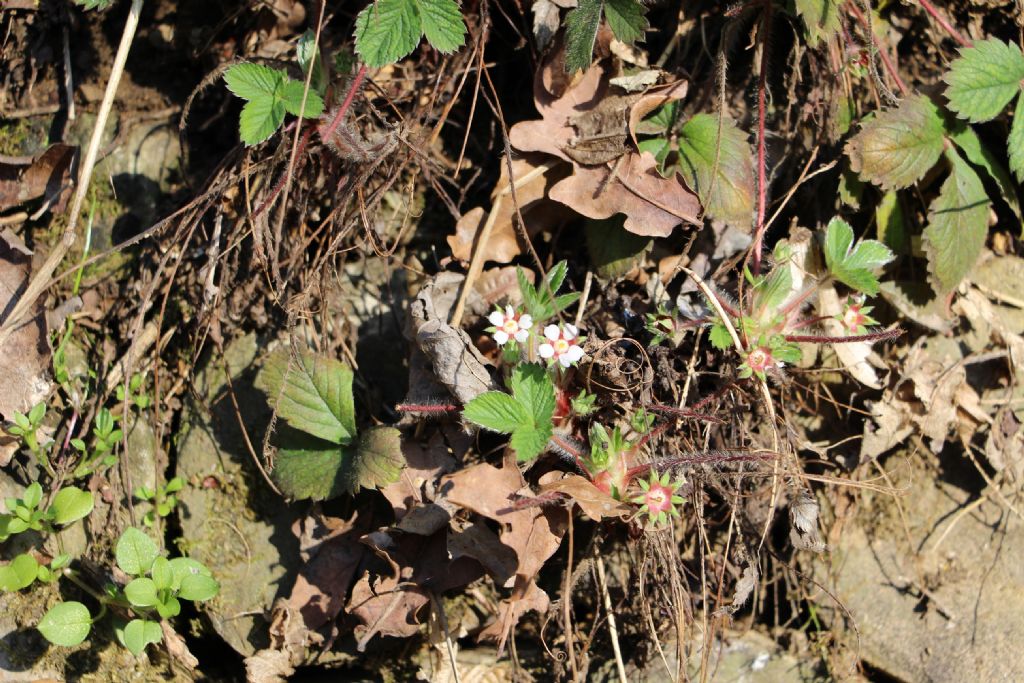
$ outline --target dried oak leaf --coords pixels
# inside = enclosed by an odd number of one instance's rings
[[[57,142],[35,157],[27,160],[23,163],[0,163],[0,211],[18,206],[26,202],[42,197],[48,202],[57,202],[53,208],[57,212],[63,211],[64,200],[71,185],[70,171],[77,147]]]
[[[519,151],[547,153],[573,164],[573,175],[555,184],[548,196],[589,218],[604,219],[620,212],[626,216],[624,229],[639,235],[661,237],[669,235],[676,226],[684,222],[697,224],[701,207],[697,196],[684,186],[676,173],[665,179],[657,171],[657,160],[648,153],[640,154],[631,150],[613,157],[603,153],[597,157],[581,156],[580,149],[595,130],[598,137],[607,136],[615,141],[628,133],[627,112],[638,99],[634,97],[609,96],[608,72],[599,64],[588,69],[581,79],[560,98],[553,99],[544,87],[539,76],[535,83],[535,102],[542,119],[517,123],[510,131],[509,140]],[[604,161],[616,157],[614,162],[588,166],[579,161],[591,159]],[[597,124],[586,117],[599,109],[602,113]],[[621,116],[621,129],[609,130],[617,119]],[[578,128],[584,122],[588,122],[582,131]],[[601,104],[607,100],[614,104]]]
[[[630,512],[629,507],[600,490],[588,480],[580,475],[569,474],[563,478],[541,484],[540,491],[544,493],[553,491],[564,494],[573,500],[587,516],[596,521],[600,520],[606,517],[618,517]]]
[[[12,420],[15,411],[25,413],[46,397],[50,389],[49,370],[51,352],[49,346],[43,305],[40,299],[33,307],[33,316],[14,330],[0,349],[0,411],[3,420]],[[8,232],[0,234],[0,325],[6,318],[30,280],[31,254],[16,237]]]
[[[429,602],[431,592],[438,594],[470,583],[482,575],[482,567],[470,558],[451,559],[448,554],[446,534],[442,531],[429,537],[403,533],[396,538],[386,531],[377,531],[363,537],[362,542],[370,546],[389,568],[390,576],[384,572],[368,573],[356,583],[346,610],[361,620],[363,624],[355,629],[358,651],[364,651],[369,641],[376,635],[407,637],[417,632],[421,624],[417,618],[418,611]]]
[[[480,636],[497,638],[499,651],[521,615],[536,605],[547,606],[547,595],[535,585],[534,579],[544,564],[558,548],[565,531],[565,510],[530,508],[510,509],[510,503],[517,494],[530,495],[530,491],[514,461],[508,460],[501,469],[485,463],[474,465],[444,478],[441,490],[450,502],[503,524],[500,534],[500,542],[515,552],[517,560],[512,595],[499,612],[497,626],[490,627]]]
[[[552,185],[565,176],[565,169],[559,165],[540,172],[545,160],[542,154],[525,154],[512,159],[513,178],[522,179],[533,173],[531,179],[515,188],[515,199],[531,236],[545,229],[553,227],[565,218],[565,210],[555,203],[543,201]],[[502,159],[500,177],[492,194],[493,202],[500,193],[504,193],[494,219],[494,224],[486,246],[485,261],[508,263],[521,253],[524,247],[513,222],[516,218],[515,204],[509,191],[508,164]],[[455,233],[446,238],[454,257],[464,261],[470,261],[477,238],[488,218],[488,212],[482,207],[476,207],[465,213],[456,224]]]
[[[396,521],[400,521],[415,508],[432,501],[434,484],[439,477],[454,470],[456,461],[449,453],[442,432],[438,429],[425,445],[409,438],[403,441],[402,450],[406,462],[398,480],[382,488],[381,492],[394,509]]]

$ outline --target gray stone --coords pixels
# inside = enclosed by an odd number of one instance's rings
[[[178,439],[177,475],[190,482],[179,494],[178,514],[181,522],[183,551],[205,564],[221,584],[220,595],[203,605],[216,630],[233,648],[246,657],[268,645],[265,615],[276,598],[290,593],[299,558],[298,543],[290,528],[295,516],[287,504],[263,480],[245,443],[227,388],[220,357],[214,356],[209,366],[196,379],[195,396],[189,398],[183,412],[183,426]],[[261,393],[252,386],[259,347],[254,334],[232,342],[224,351],[243,420],[255,450],[260,455],[263,434],[271,414]]]

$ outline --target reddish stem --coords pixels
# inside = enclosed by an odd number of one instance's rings
[[[897,327],[886,330],[860,335],[838,336],[812,335],[784,335],[785,341],[794,342],[827,343],[840,343],[873,342],[897,338],[903,334],[903,330]]]
[[[972,42],[964,37],[957,29],[950,24],[948,20],[939,13],[929,0],[919,0],[919,3],[925,10],[947,33],[963,47],[973,47]]]
[[[423,403],[421,404],[409,403],[395,405],[395,409],[400,412],[419,414],[443,414],[445,415],[457,412],[461,409],[460,405],[447,403]]]
[[[877,45],[869,23],[864,15],[854,2],[850,2],[847,6],[868,34],[872,46],[877,52],[890,76],[894,81],[901,94],[905,96],[908,92],[908,88],[899,75],[894,65],[887,52]]]
[[[766,159],[765,128],[766,106],[766,87],[768,52],[767,32],[770,21],[772,8],[771,0],[765,0],[764,9],[760,33],[761,47],[761,60],[759,68],[758,84],[757,165],[758,178],[757,217],[755,225],[755,237],[752,248],[753,272],[756,276],[760,272],[762,244],[765,228],[766,188]]]

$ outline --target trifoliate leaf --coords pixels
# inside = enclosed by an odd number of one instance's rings
[[[159,550],[155,542],[147,535],[137,528],[129,527],[124,532],[116,544],[115,555],[117,566],[126,573],[133,576],[141,576],[148,571],[159,554]]]
[[[522,461],[531,460],[543,451],[552,433],[552,418],[555,407],[555,394],[554,385],[544,368],[536,363],[517,366],[508,382],[513,396],[500,392],[485,392],[472,400],[464,407],[463,418],[489,430],[512,435],[510,445],[516,453],[518,459]]]
[[[845,151],[849,157],[851,168],[863,178],[887,190],[907,187],[921,178],[938,160],[944,148],[944,123],[937,107],[925,96],[912,96],[904,99],[899,107],[882,112],[861,126],[861,130],[847,143]]]
[[[961,121],[954,121],[949,131],[950,138],[961,150],[969,162],[984,169],[988,175],[999,187],[1001,191],[1000,196],[1017,216],[1018,220],[1022,220],[1022,214],[1015,183],[1000,159],[987,148],[971,126]],[[1010,146],[1012,151],[1012,132]],[[1011,155],[1011,164],[1013,160]]]
[[[303,81],[289,80],[281,88],[281,97],[285,108],[288,113],[298,116],[302,110],[303,94],[305,87]],[[308,93],[303,114],[303,118],[317,118],[322,114],[324,107],[323,101],[319,94],[311,88]]]
[[[877,294],[879,287],[875,272],[894,258],[891,250],[882,243],[875,240],[862,240],[854,246],[854,231],[843,219],[833,218],[826,229],[824,244],[824,253],[828,270],[835,279],[860,292],[871,295]]]
[[[568,73],[589,68],[592,60],[593,50],[602,14],[602,0],[579,0],[577,7],[569,12],[565,20],[566,33],[565,68]]]
[[[92,621],[89,611],[82,603],[72,601],[59,603],[49,610],[39,623],[37,628],[49,642],[59,646],[72,647],[82,643],[88,635],[92,625]]]
[[[944,79],[948,85],[946,95],[949,100],[949,108],[960,116],[973,122],[987,121],[996,117],[1021,89],[1021,83],[1024,78],[1024,56],[1019,47],[996,39],[976,41],[971,47],[961,48],[960,57],[953,61]]]
[[[239,120],[239,132],[241,140],[249,147],[260,143],[270,138],[283,123],[286,111],[283,101],[272,97],[259,97],[246,103],[243,108]]]
[[[458,4],[453,0],[417,0],[422,29],[423,33],[432,47],[442,53],[452,53],[463,45],[466,29]]]
[[[1018,98],[1008,140],[1008,152],[1010,167],[1019,181],[1024,182],[1024,92]]]
[[[749,229],[754,205],[754,175],[753,158],[746,134],[728,117],[722,121],[721,145],[718,144],[719,121],[717,116],[705,113],[694,116],[683,125],[679,134],[680,169],[690,188],[699,195],[708,214],[740,228]]]
[[[24,553],[17,556],[8,564],[0,567],[0,591],[6,591],[11,592],[20,590],[32,584],[39,574],[39,562],[29,553]]]
[[[319,440],[310,439],[294,447],[282,447],[277,453],[272,478],[286,495],[293,499],[326,500],[346,493],[355,494],[361,487],[370,488],[384,486],[398,479],[403,462],[401,447],[400,432],[392,427],[375,426],[362,433],[357,443],[341,447]]]
[[[411,53],[419,43],[423,31],[415,0],[377,0],[365,8],[357,17],[355,32],[355,49],[369,67],[381,67],[395,62]]]
[[[229,90],[235,95],[246,100],[253,100],[263,98],[272,98],[287,76],[282,72],[259,64],[247,63],[240,63],[229,68],[224,74],[224,80]]]
[[[296,429],[337,444],[348,444],[355,438],[356,430],[354,404],[352,389],[353,374],[351,369],[342,362],[304,350],[298,352],[298,362],[293,362],[287,348],[281,348],[270,354],[254,385],[265,393],[272,406],[276,403],[277,413]]]
[[[922,235],[922,245],[928,258],[929,280],[936,292],[941,294],[953,290],[974,265],[983,247],[988,230],[988,215],[990,202],[981,180],[969,164],[953,150],[949,149],[946,155],[951,165],[951,173],[942,186],[939,194],[929,208],[929,222]]]
[[[162,630],[158,622],[141,619],[132,619],[125,627],[123,633],[123,644],[135,657],[140,656],[148,644],[156,643],[162,641]]]
[[[631,44],[644,37],[644,31],[648,25],[644,12],[644,8],[638,0],[604,0],[604,14],[610,28],[616,39],[624,43]]]
[[[795,8],[798,15],[802,18],[806,28],[808,40],[811,46],[816,46],[822,39],[827,40],[836,34],[840,28],[840,20],[838,8],[838,3],[834,0],[795,0]]]

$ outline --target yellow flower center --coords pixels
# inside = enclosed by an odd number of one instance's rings
[[[557,339],[553,344],[556,353],[560,355],[565,353],[570,349],[570,344],[567,340],[563,339]]]
[[[514,319],[507,319],[503,325],[503,330],[507,333],[511,335],[518,331],[518,322]]]

